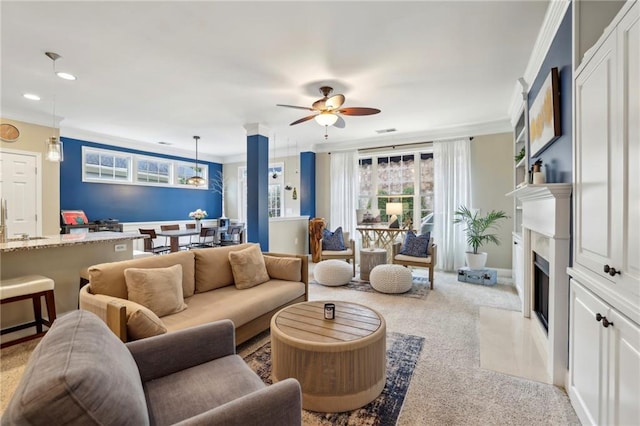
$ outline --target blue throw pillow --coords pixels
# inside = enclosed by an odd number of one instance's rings
[[[322,250],[339,251],[346,250],[342,231],[342,227],[338,227],[334,232],[329,231],[328,229],[324,229],[322,235]]]
[[[408,231],[404,242],[402,246],[399,253],[402,254],[415,257],[426,257],[429,255],[428,251],[429,247],[430,233],[420,234],[422,235],[417,235],[412,231]]]

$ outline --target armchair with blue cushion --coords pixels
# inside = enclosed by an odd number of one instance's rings
[[[355,276],[355,242],[353,239],[349,239],[350,233],[342,231],[342,227],[339,227],[333,232],[325,228],[322,232],[322,237],[320,240],[321,253],[320,260],[336,259],[345,260],[352,264],[353,272],[353,276]]]
[[[434,270],[437,260],[437,247],[429,233],[419,235],[415,235],[412,230],[407,233],[404,243],[394,243],[392,251],[392,263],[400,265],[407,266],[427,268],[429,272],[429,277],[430,289],[434,288]]]

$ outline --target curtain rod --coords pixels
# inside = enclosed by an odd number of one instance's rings
[[[402,144],[398,144],[383,146],[367,148],[358,149],[358,152],[370,152],[388,149],[403,149],[411,147],[419,147],[433,145],[433,141],[426,141],[424,142],[418,142]],[[472,136],[468,138],[473,141],[474,137]]]

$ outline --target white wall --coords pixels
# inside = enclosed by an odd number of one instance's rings
[[[480,209],[482,214],[492,210],[502,210],[511,216],[513,209],[513,198],[504,196],[513,189],[513,172],[514,168],[513,147],[513,133],[502,133],[475,137],[471,143],[471,152],[472,208]],[[513,218],[509,219],[500,222],[499,228],[496,233],[501,242],[499,246],[492,244],[483,246],[482,250],[488,253],[487,266],[491,268],[511,269],[512,252],[511,243],[511,234],[513,227]]]

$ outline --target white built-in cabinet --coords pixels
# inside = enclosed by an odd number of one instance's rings
[[[638,424],[640,419],[640,283],[640,6],[637,0],[626,2],[593,48],[587,51],[582,62],[575,72],[574,149],[574,201],[573,266],[567,271],[571,277],[570,326],[569,396],[580,419],[584,424]]]
[[[528,108],[526,100],[527,87],[522,86],[523,101],[520,107],[516,121],[513,127],[514,142],[513,144],[514,166],[514,174],[513,189],[515,190],[528,183]],[[513,213],[512,252],[512,277],[521,300],[524,301],[524,249],[522,235],[522,220],[523,212],[521,199],[513,196]]]
[[[571,280],[570,311],[570,360],[569,395],[578,416],[583,424],[608,425],[637,425],[640,419],[640,327],[585,288],[575,280]]]

